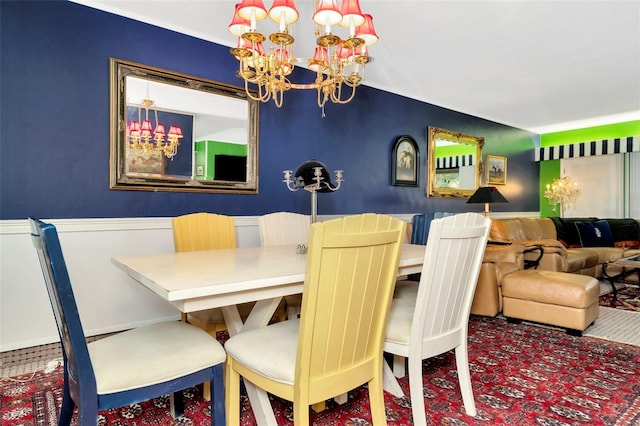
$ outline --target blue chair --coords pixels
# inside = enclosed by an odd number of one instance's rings
[[[194,326],[176,321],[163,322],[137,328],[113,335],[87,344],[56,229],[53,225],[30,218],[32,242],[37,251],[61,341],[64,365],[64,382],[62,406],[58,425],[70,425],[75,407],[78,407],[77,421],[79,425],[98,425],[98,411],[132,404],[173,393],[172,413],[174,417],[182,415],[184,408],[182,390],[207,381],[211,382],[211,424],[225,425],[223,377],[222,367],[226,354],[220,343],[204,331]]]
[[[454,214],[449,212],[436,212],[434,213],[425,213],[414,215],[412,219],[411,240],[412,244],[426,245],[428,237],[430,225],[432,220],[450,216]]]

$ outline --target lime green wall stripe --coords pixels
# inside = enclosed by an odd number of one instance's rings
[[[591,127],[545,134],[541,135],[540,142],[541,147],[555,146],[559,145],[599,140],[632,136],[640,134],[640,120],[634,120],[634,121]]]

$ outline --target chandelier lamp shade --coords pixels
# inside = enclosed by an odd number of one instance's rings
[[[565,213],[567,207],[574,207],[577,199],[581,194],[581,191],[576,182],[572,182],[569,176],[555,178],[552,184],[547,184],[544,196],[547,199],[555,212],[557,205],[560,205],[560,217],[564,217]]]
[[[312,16],[316,45],[313,55],[305,58],[297,57],[294,50],[293,26],[300,16],[293,0],[275,0],[267,11],[262,0],[244,0],[236,4],[233,18],[228,27],[229,32],[237,37],[237,46],[229,50],[239,63],[238,77],[244,80],[246,93],[250,98],[264,102],[272,100],[278,108],[282,106],[284,93],[291,89],[316,89],[318,106],[322,108],[329,101],[343,105],[353,99],[357,88],[364,80],[365,65],[373,60],[367,50],[380,39],[374,29],[372,15],[362,13],[358,0],[343,0],[340,8],[337,0],[315,0],[315,11]],[[315,80],[307,83],[294,83],[289,79],[296,66],[305,66],[316,73]],[[257,23],[268,18],[277,25],[277,29],[267,37],[271,45],[265,49],[266,36],[258,30]],[[336,26],[344,27],[348,33],[344,39],[332,32]]]
[[[489,205],[493,203],[508,203],[508,201],[498,190],[495,186],[488,186],[486,187],[479,187],[469,199],[466,203],[484,203],[485,206],[484,211],[485,216],[488,217],[490,216],[490,212]]]
[[[155,107],[155,102],[147,97],[138,106],[138,120],[133,120],[127,123],[127,139],[129,148],[148,154],[154,151],[160,151],[168,158],[172,158],[176,155],[180,140],[183,136],[180,126],[171,125],[167,134],[164,124],[160,123],[158,119],[158,113]],[[153,123],[149,116],[149,109],[153,110],[155,121]]]

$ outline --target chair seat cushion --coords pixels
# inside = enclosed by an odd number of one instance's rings
[[[296,318],[237,334],[225,342],[225,349],[228,354],[240,363],[253,371],[278,382],[293,385],[294,379],[300,320]]]
[[[204,331],[194,326],[176,321],[158,323],[130,330],[89,343],[88,347],[95,374],[98,394],[113,393],[160,383],[181,377],[224,362],[226,355],[222,345]]]
[[[414,315],[415,308],[419,283],[411,281],[397,281],[388,319],[386,333],[386,340],[390,342],[402,344],[409,344],[411,326]]]

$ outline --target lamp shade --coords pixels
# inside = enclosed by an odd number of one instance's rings
[[[315,167],[321,167],[321,177],[323,178],[322,182],[326,183],[326,186],[324,185],[316,191],[321,193],[332,192],[330,188],[335,189],[335,185],[331,181],[331,177],[328,170],[324,164],[316,160],[310,160],[301,164],[297,169],[295,173],[295,188],[302,188],[316,183],[315,176]]]
[[[479,187],[475,192],[469,199],[466,203],[508,203],[508,200],[499,192],[497,188],[493,186],[487,187]]]
[[[378,42],[379,38],[374,28],[373,23],[373,19],[372,15],[368,14],[364,14],[365,21],[362,25],[357,28],[356,33],[356,37],[364,39],[367,46],[370,46]]]

